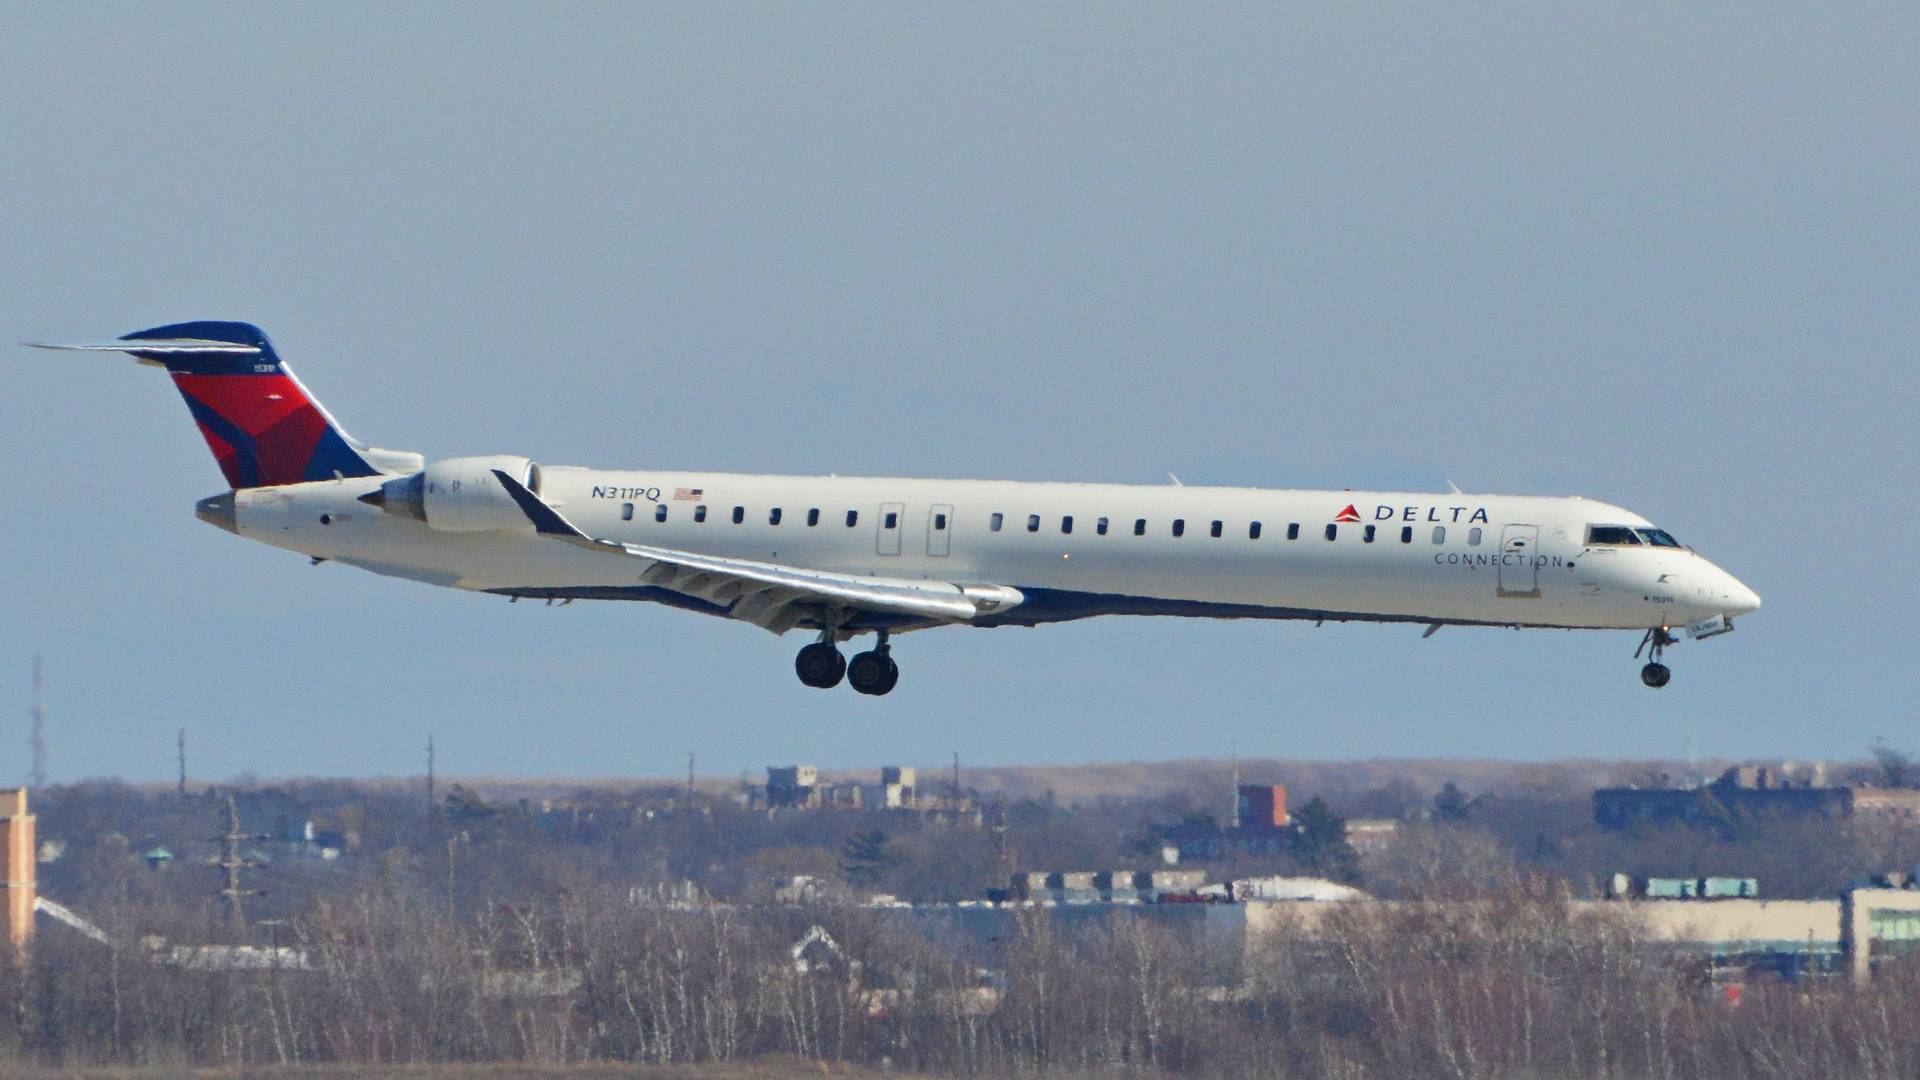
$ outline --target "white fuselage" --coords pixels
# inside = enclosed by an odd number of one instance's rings
[[[624,471],[542,468],[539,495],[582,531],[597,538],[813,570],[891,578],[1012,586],[1025,596],[1015,608],[972,620],[977,625],[1032,624],[1104,614],[1158,614],[1635,629],[1663,628],[1755,610],[1760,599],[1729,574],[1684,546],[1589,544],[1590,526],[1652,527],[1638,514],[1583,498]],[[520,596],[650,599],[705,609],[650,589],[632,565],[539,536],[526,524],[479,532],[447,532],[361,503],[380,477],[245,489],[233,495],[233,527],[250,539],[383,573],[458,588]]]

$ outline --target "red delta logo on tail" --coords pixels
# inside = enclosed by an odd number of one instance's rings
[[[124,351],[167,368],[230,486],[236,489],[381,474],[280,360],[263,332],[248,323],[202,321],[152,328],[122,337]],[[153,349],[141,349],[143,341],[153,341]]]
[[[1353,504],[1348,504],[1333,520],[1337,523],[1360,523],[1361,518]]]

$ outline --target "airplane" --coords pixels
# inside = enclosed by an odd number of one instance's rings
[[[812,632],[794,664],[803,685],[886,695],[900,678],[890,643],[893,634],[942,626],[1033,626],[1108,614],[1422,624],[1428,637],[1444,626],[1639,630],[1642,683],[1658,689],[1672,678],[1663,658],[1680,628],[1697,640],[1721,635],[1762,603],[1750,588],[1637,513],[1586,498],[1249,488],[770,475],[544,466],[520,455],[441,458],[372,447],[351,438],[285,364],[261,329],[243,322],[195,321],[143,329],[109,343],[35,347],[123,352],[169,372],[232,489],[196,502],[198,518],[250,540],[393,577],[518,599],[649,601],[753,624],[776,633]],[[847,659],[838,645],[869,633],[874,646]]]

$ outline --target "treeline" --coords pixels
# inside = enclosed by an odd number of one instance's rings
[[[1282,925],[1245,951],[1237,937],[1135,913],[1088,921],[1042,910],[1008,913],[1003,934],[967,937],[910,916],[858,908],[678,908],[646,904],[605,888],[453,915],[429,898],[372,889],[322,903],[280,929],[279,963],[247,968],[236,954],[174,947],[221,939],[225,928],[210,912],[127,906],[108,913],[109,947],[50,926],[1,986],[0,1050],[9,1060],[66,1068],[89,1065],[238,1067],[296,1063],[371,1066],[429,1063],[689,1063],[738,1061],[771,1054],[950,1075],[1035,1074],[1350,1077],[1908,1077],[1920,1056],[1920,976],[1891,964],[1865,992],[1836,981],[1749,984],[1736,1005],[1693,962],[1644,939],[1624,913],[1573,908],[1564,889],[1540,878],[1511,878],[1493,890],[1459,890],[1423,903],[1330,905],[1312,925]]]
[[[1147,868],[1158,862],[1166,834],[1188,822],[1219,820],[1218,807],[1195,793],[1139,798],[1115,795],[1072,805],[1044,797],[1002,801],[991,793],[972,793],[991,808],[980,825],[943,823],[889,811],[754,812],[725,799],[702,798],[691,811],[652,791],[581,790],[554,805],[484,797],[463,789],[446,794],[430,814],[417,792],[388,785],[312,781],[238,790],[243,831],[273,838],[248,841],[246,885],[267,894],[249,901],[253,918],[291,918],[320,898],[340,899],[368,887],[400,888],[450,901],[458,910],[604,882],[645,888],[688,883],[704,895],[741,904],[770,901],[780,882],[802,874],[861,893],[888,893],[917,902],[980,899],[1018,870]],[[1280,873],[1340,877],[1387,898],[1416,895],[1437,872],[1486,882],[1516,866],[1556,878],[1588,896],[1611,875],[1755,877],[1768,898],[1830,898],[1851,881],[1920,864],[1920,831],[1886,817],[1802,820],[1735,817],[1706,828],[1646,822],[1618,832],[1594,825],[1590,790],[1515,782],[1489,790],[1420,790],[1389,776],[1379,787],[1347,788],[1330,797],[1295,791],[1295,813],[1326,811],[1326,832],[1347,816],[1397,819],[1399,834],[1348,857],[1339,845],[1296,844],[1269,856],[1239,856],[1203,865],[1215,880]],[[195,903],[214,899],[219,879],[205,867],[225,826],[224,791],[177,796],[107,781],[36,791],[41,838],[56,846],[39,870],[43,892],[86,913],[113,904]],[[309,846],[284,840],[307,820],[343,846],[338,858],[320,859]]]

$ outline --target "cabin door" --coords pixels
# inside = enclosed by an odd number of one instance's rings
[[[1498,596],[1509,598],[1538,598],[1540,594],[1538,580],[1539,566],[1537,557],[1539,526],[1510,524],[1503,527],[1498,572]]]

